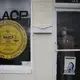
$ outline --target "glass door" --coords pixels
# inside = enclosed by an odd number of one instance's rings
[[[79,55],[80,51],[80,20],[79,22],[80,16],[80,12],[79,10],[69,9],[59,9],[56,11],[56,15],[57,21],[56,19],[57,23],[57,80],[77,80],[75,79],[79,80],[80,78],[80,68],[79,70],[80,62],[79,64],[80,57],[80,53]]]

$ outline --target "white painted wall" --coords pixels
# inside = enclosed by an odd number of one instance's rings
[[[55,68],[51,68],[54,67],[55,67],[56,62],[55,61],[56,58],[55,57],[56,55],[54,51],[54,42],[52,33],[50,34],[33,34],[33,69],[32,74],[0,74],[0,80],[55,80],[56,77],[55,70],[56,72]],[[33,6],[32,10],[33,14],[32,12],[33,18],[33,25],[38,25],[36,26],[41,25],[51,25],[52,27],[52,21],[53,19],[52,14],[53,10],[52,12],[53,5],[53,1],[51,0],[33,0],[32,3],[32,8]],[[42,5],[43,10],[41,9],[40,5]],[[41,11],[45,10],[46,11],[42,12]]]

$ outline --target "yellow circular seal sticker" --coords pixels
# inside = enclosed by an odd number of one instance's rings
[[[0,56],[1,58],[10,59],[14,58],[20,55],[24,50],[26,46],[27,42],[27,35],[24,29],[18,22],[11,20],[2,20],[4,21],[0,21]]]

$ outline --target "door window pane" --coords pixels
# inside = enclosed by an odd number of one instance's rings
[[[61,3],[80,3],[80,0],[56,0],[56,2]]]
[[[64,12],[57,12],[57,41],[58,49],[80,49],[80,19],[79,21],[80,17],[80,12],[78,12],[70,11],[71,12],[68,11]]]
[[[57,80],[79,80],[80,78],[80,51],[61,51],[63,52],[58,52],[57,57]],[[65,64],[65,57],[70,57],[70,59],[67,58],[67,59],[66,63],[67,61],[66,66],[67,64],[68,63],[73,63],[74,65],[75,66],[69,65],[67,66],[69,67],[66,67],[67,69],[72,68],[69,70],[73,69],[74,66],[75,70],[75,72],[74,70],[75,75],[70,74],[72,75],[68,74],[66,75],[64,74]],[[74,59],[75,57],[75,61]],[[72,58],[73,58],[73,59],[72,60]]]

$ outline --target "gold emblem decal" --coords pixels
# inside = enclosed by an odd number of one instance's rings
[[[24,50],[26,46],[27,42],[27,35],[24,29],[18,22],[10,20],[2,20],[4,21],[0,21],[0,56],[1,58],[10,59],[14,58],[20,55]]]

